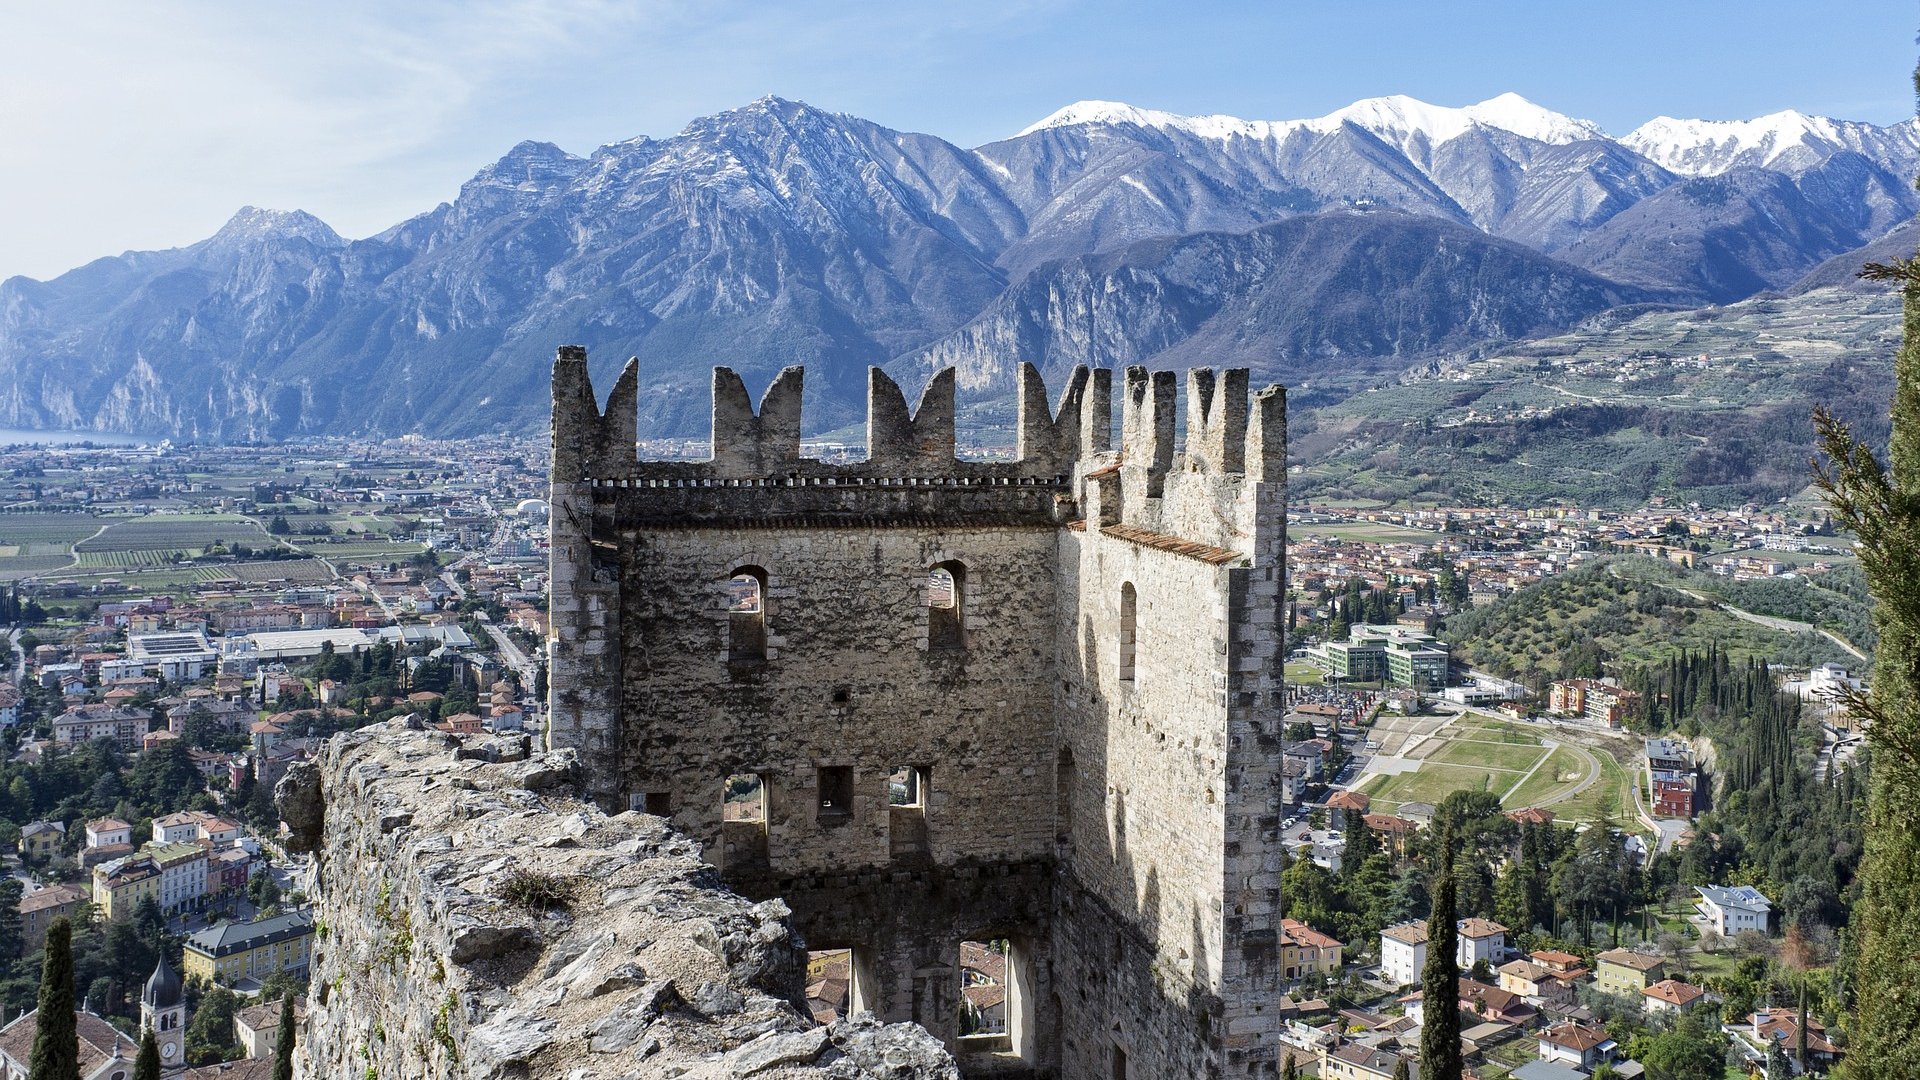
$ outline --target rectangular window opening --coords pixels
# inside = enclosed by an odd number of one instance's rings
[[[864,1000],[854,950],[850,949],[809,950],[807,963],[806,1004],[813,1019],[817,1024],[826,1025],[870,1008]]]
[[[1020,944],[1005,938],[961,941],[959,949],[960,998],[957,1031],[959,1053],[970,1055],[988,1054],[1028,1061],[1035,1060],[1037,1048],[1031,959]]]
[[[930,792],[930,767],[903,765],[895,769],[888,777],[890,855],[896,864],[908,868],[927,865],[930,860],[931,845],[927,815],[927,809]]]
[[[767,818],[765,785],[759,775],[748,773],[731,775],[725,780],[723,800],[723,822],[756,823],[764,825]]]
[[[852,813],[854,788],[853,769],[848,766],[823,766],[818,768],[818,815],[823,820],[849,817]]]
[[[769,863],[767,788],[761,776],[751,773],[729,775],[723,783],[721,814],[721,844],[718,862],[723,871],[738,874],[767,870]]]
[[[635,793],[630,796],[630,808],[655,816],[666,817],[671,816],[671,797],[669,792],[658,792]]]
[[[889,806],[897,808],[912,808],[924,810],[930,770],[924,767],[904,765],[894,770],[888,780]]]

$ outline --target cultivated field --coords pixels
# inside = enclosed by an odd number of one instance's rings
[[[210,582],[231,579],[244,583],[267,583],[284,581],[290,583],[319,583],[331,580],[333,574],[325,563],[317,559],[288,559],[242,562],[199,567],[197,573],[199,582]]]
[[[228,544],[237,541],[256,546],[268,546],[275,543],[255,521],[235,515],[149,515],[112,524],[99,534],[76,543],[75,551],[81,555],[119,553],[152,553],[179,552],[197,554],[216,544]]]
[[[73,544],[92,535],[111,520],[82,514],[33,513],[29,514],[0,514],[0,581],[14,580],[66,567],[73,562],[71,551]]]

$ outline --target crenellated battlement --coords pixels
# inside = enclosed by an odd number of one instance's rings
[[[1055,406],[1040,371],[1027,362],[1019,368],[1016,454],[1012,462],[963,461],[956,454],[955,371],[935,373],[910,411],[902,388],[879,367],[869,368],[865,461],[827,462],[804,456],[801,444],[804,368],[790,366],[779,373],[755,406],[740,375],[726,366],[713,369],[711,449],[707,461],[640,461],[636,456],[639,361],[630,358],[601,410],[581,346],[561,346],[553,370],[554,479],[600,487],[867,486],[964,487],[1068,483],[1077,465],[1087,472],[1112,462],[1112,371],[1077,366]],[[1185,468],[1218,475],[1268,475],[1265,466],[1276,451],[1284,470],[1284,404],[1280,404],[1279,441],[1271,448],[1261,433],[1276,427],[1266,411],[1250,419],[1247,369],[1189,371]],[[1133,367],[1125,371],[1119,461],[1134,480],[1135,498],[1158,498],[1176,462],[1177,381],[1174,374]]]

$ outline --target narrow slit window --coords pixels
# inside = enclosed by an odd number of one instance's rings
[[[756,567],[745,567],[735,571],[729,580],[727,593],[729,638],[728,657],[730,663],[745,664],[763,662],[767,657],[766,600],[766,573]]]
[[[1137,638],[1137,600],[1135,588],[1131,583],[1124,583],[1121,590],[1118,662],[1118,680],[1131,683],[1135,677],[1136,642]]]
[[[964,619],[965,599],[965,567],[958,562],[948,561],[936,565],[929,570],[926,586],[928,614],[928,647],[932,650],[957,650],[966,648]]]
[[[845,818],[851,815],[853,808],[853,769],[847,766],[827,766],[818,768],[818,814],[821,819]]]

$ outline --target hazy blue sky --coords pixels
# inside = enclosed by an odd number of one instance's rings
[[[1103,98],[1180,112],[1276,119],[1321,115],[1359,98],[1400,92],[1443,105],[1463,105],[1509,90],[1622,134],[1655,115],[1739,119],[1786,109],[1887,123],[1913,114],[1909,79],[1920,9],[1910,3],[1665,0],[1657,2],[1399,2],[1094,3],[1065,0],[855,3],[638,0],[478,0],[414,3],[343,0],[298,4],[166,1],[8,4],[0,12],[0,275],[50,276],[99,255],[189,243],[212,232],[241,204],[311,210],[348,236],[368,235],[454,195],[463,179],[522,139],[551,140],[576,153],[633,135],[670,135],[691,119],[771,93],[972,145],[1006,136],[1074,99]]]

